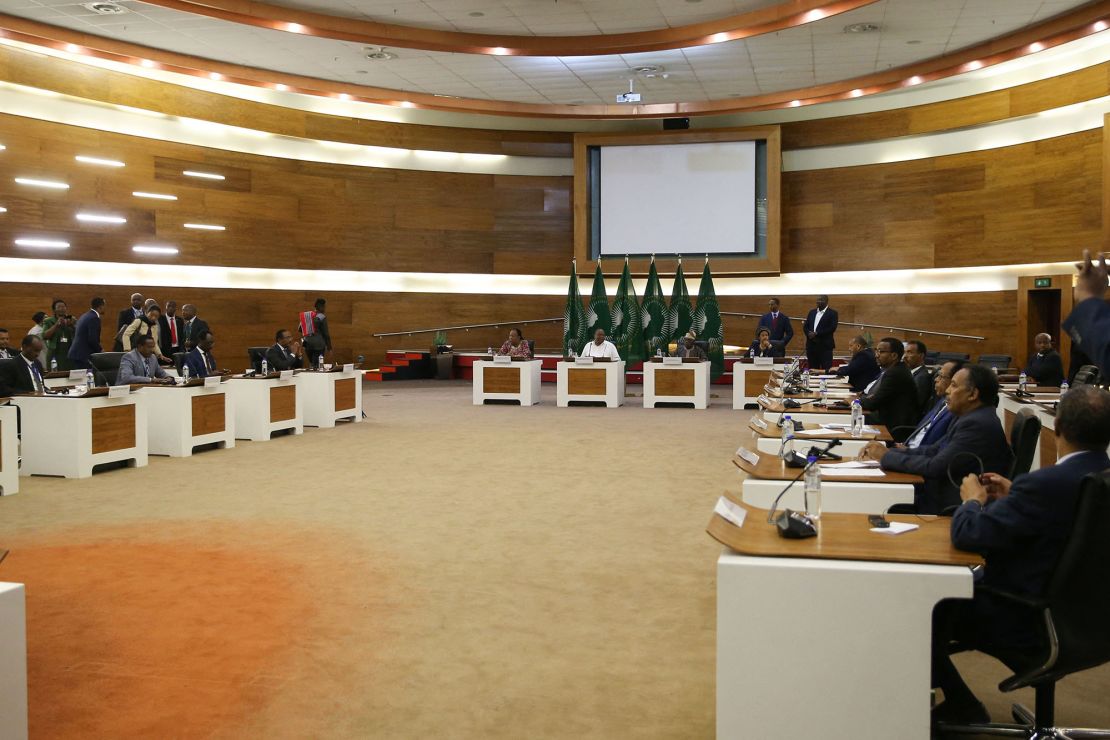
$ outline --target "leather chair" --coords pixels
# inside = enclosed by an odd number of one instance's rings
[[[183,352],[178,352],[173,354],[172,359],[175,367],[179,376],[183,375],[184,362],[187,353]]]
[[[247,352],[250,365],[256,371],[261,372],[261,363],[269,347],[248,347]]]
[[[1094,365],[1082,365],[1075,375],[1073,385],[1099,384],[1100,380],[1100,372],[1098,367]]]
[[[978,364],[993,368],[997,368],[1000,372],[1007,369],[1011,366],[1012,357],[1007,355],[993,354],[986,354],[978,356]]]
[[[94,378],[98,381],[103,381],[105,385],[110,386],[115,385],[118,375],[120,365],[124,352],[101,352],[90,355],[90,363],[94,371]]]
[[[1014,457],[1008,478],[1012,481],[1015,477],[1028,473],[1031,467],[1042,425],[1040,419],[1027,409],[1022,409],[1015,417],[1011,425],[1010,436],[1011,447]]]
[[[926,354],[925,364],[929,366],[934,366],[938,364],[939,351],[929,350]]]
[[[937,352],[936,364],[940,365],[950,361],[961,361],[966,362],[970,361],[970,355],[966,353],[948,352]]]
[[[535,359],[535,340],[531,339],[524,340],[528,343],[530,351],[530,356]]]
[[[991,723],[971,725],[940,725],[938,729],[942,736],[965,734],[1035,738],[1110,738],[1110,730],[1069,730],[1055,726],[1055,685],[1063,677],[1110,662],[1110,568],[1110,537],[1105,536],[1110,523],[1110,471],[1086,476],[1081,487],[1074,525],[1065,549],[1055,567],[1045,593],[1039,599],[991,588],[990,593],[1013,604],[1015,609],[1028,609],[1040,615],[1047,647],[1042,655],[1031,655],[1030,651],[993,648],[983,650],[1003,662],[1014,673],[998,685],[1003,693],[1031,686],[1035,693],[1035,711],[1015,703],[1012,708],[1014,723]],[[958,644],[951,645],[952,653],[980,648]]]

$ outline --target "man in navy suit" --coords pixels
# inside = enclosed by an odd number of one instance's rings
[[[766,327],[770,334],[770,341],[783,349],[783,357],[785,354],[785,350],[794,336],[794,331],[789,317],[780,311],[780,300],[776,297],[769,300],[769,312],[762,315],[757,325],[757,338],[759,328]]]
[[[101,330],[101,319],[106,303],[103,298],[97,297],[90,302],[91,309],[78,319],[68,356],[74,368],[91,369],[90,359],[91,355],[102,351],[100,342]]]
[[[887,449],[882,443],[872,442],[859,454],[860,459],[879,460],[881,469],[920,475],[926,480],[923,485],[915,485],[914,509],[920,514],[937,514],[960,501],[958,482],[968,473],[1009,473],[1013,457],[997,414],[999,384],[993,371],[983,365],[967,365],[955,374],[947,391],[947,407],[955,417],[943,439],[929,446],[910,449]]]
[[[1056,465],[1017,477],[1012,483],[999,475],[966,476],[959,491],[963,502],[952,519],[951,538],[956,548],[982,553],[987,563],[976,575],[976,583],[1011,593],[1038,598],[1042,596],[1071,533],[1082,480],[1086,475],[1110,468],[1106,451],[1110,441],[1110,394],[1093,386],[1082,386],[1066,393],[1057,407],[1055,430],[1059,458]],[[934,611],[933,650],[933,686],[943,688],[945,701],[934,710],[934,719],[951,722],[988,722],[988,713],[960,677],[949,657],[949,644],[954,640],[969,647],[1042,650],[1043,620],[1039,612],[1021,607],[977,588],[972,600],[943,601]]]
[[[943,439],[954,417],[947,408],[946,393],[952,378],[958,370],[962,368],[964,363],[960,360],[954,360],[945,363],[936,373],[933,378],[935,395],[935,402],[925,413],[914,430],[907,439],[904,446],[911,449],[930,445]]]
[[[213,334],[209,331],[205,331],[202,335],[198,336],[195,347],[187,353],[182,367],[188,370],[190,378],[201,378],[211,375],[218,375],[227,374],[228,370],[217,369],[216,361],[211,353],[215,341]]]
[[[1088,250],[1083,250],[1084,262],[1081,267],[1076,288],[1076,305],[1063,325],[1079,348],[1099,367],[1103,377],[1110,377],[1110,306],[1104,298],[1106,291],[1110,269],[1105,256],[1101,252],[1093,263]]]
[[[828,295],[819,295],[816,301],[816,308],[810,310],[803,327],[806,338],[806,354],[810,370],[818,368],[829,369],[832,364],[835,341],[834,335],[838,325],[838,314],[834,309],[828,308]]]
[[[28,393],[41,393],[45,391],[45,385],[38,359],[44,347],[42,340],[36,335],[26,335],[21,343],[21,352],[11,359],[0,361],[0,395],[7,396]]]
[[[835,374],[842,377],[847,377],[851,389],[858,393],[863,392],[868,385],[879,376],[881,371],[874,352],[869,346],[868,340],[863,335],[858,335],[849,340],[849,349],[852,354],[848,363],[837,368]]]
[[[886,426],[895,440],[900,442],[905,440],[920,414],[920,407],[917,401],[917,392],[910,371],[902,360],[904,353],[904,344],[894,337],[885,337],[877,343],[876,354],[881,371],[879,377],[868,386],[860,397],[860,402],[868,423]]]

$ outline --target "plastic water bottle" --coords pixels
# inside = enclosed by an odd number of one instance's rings
[[[807,468],[804,480],[804,485],[806,513],[809,518],[815,521],[820,519],[822,506],[821,495],[821,477],[820,468],[817,462],[817,456],[810,454],[807,459]]]
[[[487,354],[491,356],[494,354],[494,351],[491,345],[487,349]]]
[[[655,357],[660,358],[662,358],[663,354],[661,348],[657,348],[655,355]],[[573,358],[574,353],[573,348],[571,351],[571,355]]]
[[[58,369],[58,364],[56,358],[52,358],[50,364],[50,371],[55,373]]]
[[[1027,388],[1027,377],[1026,372],[1022,371],[1019,376],[1018,383],[1018,388],[1020,392],[1025,393]]]
[[[183,383],[186,384],[188,383],[190,378],[190,373],[189,368],[186,364],[183,368]]]
[[[1061,382],[1060,389],[1060,397],[1062,398],[1069,390],[1070,386],[1066,379]]]
[[[86,382],[87,388],[91,388],[95,387],[95,381],[93,373],[91,369],[86,371]]]
[[[782,417],[781,442],[779,456],[784,459],[793,449],[794,441],[795,437],[794,432],[794,425],[790,415],[785,415]]]
[[[860,400],[858,398],[852,400],[851,407],[851,415],[850,432],[852,437],[857,439],[862,437],[864,424],[864,414]]]
[[[264,357],[261,361],[261,371],[262,375],[268,375],[268,362]]]
[[[324,371],[324,354],[319,354],[317,361],[317,371]]]
[[[820,396],[820,402],[822,406],[827,407],[828,405],[828,397],[827,382],[825,379],[821,379],[819,384]]]
[[[570,345],[568,353],[568,358],[572,361],[577,358],[577,353],[574,347]],[[661,349],[660,352],[661,355]]]
[[[801,378],[801,384],[803,391],[808,391],[809,387],[810,373],[808,367],[802,371]]]

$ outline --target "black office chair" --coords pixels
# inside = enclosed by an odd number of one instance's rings
[[[1012,356],[997,354],[986,354],[978,356],[978,364],[984,365],[988,367],[995,368],[1001,371],[1007,369],[1011,366]]]
[[[1011,447],[1014,457],[1008,478],[1012,481],[1016,476],[1028,473],[1031,467],[1042,427],[1040,419],[1027,409],[1022,409],[1015,417],[1012,423],[1010,437]]]
[[[1031,686],[1035,692],[1035,712],[1018,703],[1012,706],[1012,715],[1017,724],[991,723],[971,725],[939,725],[941,735],[963,734],[1016,736],[1044,740],[1051,738],[1110,738],[1110,730],[1055,728],[1055,688],[1057,681],[1072,674],[1110,662],[1110,568],[1110,538],[1105,535],[1110,523],[1110,471],[1085,477],[1080,491],[1073,528],[1064,550],[1054,569],[1045,594],[1040,599],[989,588],[990,593],[1013,604],[1015,609],[1027,608],[1040,614],[1044,629],[1046,649],[1044,655],[1031,655],[1029,650],[983,649],[1015,672],[998,685],[1003,693]],[[978,648],[957,643],[952,646],[952,653]]]
[[[531,339],[524,340],[528,343],[530,351],[530,356],[534,358],[535,356],[535,340]]]
[[[930,366],[933,366],[938,364],[939,351],[930,350],[926,352],[926,356],[925,363]]]
[[[946,352],[941,351],[937,353],[936,364],[943,364],[950,361],[961,361],[966,362],[970,361],[970,356],[968,353]]]
[[[94,371],[94,378],[99,382],[103,382],[104,385],[111,386],[116,384],[121,360],[125,352],[103,352],[90,355],[90,363]]]
[[[248,347],[247,352],[250,365],[255,371],[261,372],[261,363],[269,347]]]
[[[1098,366],[1094,365],[1082,365],[1075,375],[1073,385],[1076,386],[1089,384],[1098,385],[1100,381],[1100,372]]]
[[[183,352],[178,352],[173,354],[172,359],[177,372],[179,376],[183,375],[184,362],[187,353]]]

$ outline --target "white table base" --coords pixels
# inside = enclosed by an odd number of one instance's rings
[[[541,369],[542,363],[539,359],[507,363],[496,363],[492,361],[477,361],[473,363],[473,405],[482,405],[488,400],[503,400],[518,401],[521,406],[531,406],[540,402],[541,380]],[[516,369],[520,374],[518,391],[514,392],[485,391],[485,372],[486,368],[499,369]]]
[[[145,388],[138,392],[146,396],[148,412],[148,453],[154,455],[166,455],[172,457],[182,457],[191,456],[195,446],[214,443],[223,448],[233,448],[235,444],[235,412],[232,400],[224,391],[224,383],[214,389],[202,386],[151,388]],[[193,398],[224,396],[224,421],[222,430],[193,436]]]
[[[655,408],[656,403],[692,403],[695,409],[706,409],[709,401],[709,392],[711,363],[707,361],[698,363],[685,363],[672,365],[648,361],[643,364],[643,408]],[[694,376],[693,396],[671,396],[657,393],[657,379],[662,373],[679,372],[693,372]]]
[[[235,418],[235,438],[256,441],[270,441],[272,432],[289,429],[298,435],[303,434],[303,410],[301,394],[295,392],[295,413],[293,418],[274,421],[270,421],[271,412],[270,395],[271,388],[289,387],[296,391],[295,378],[284,380],[277,378],[255,379],[232,378],[222,385],[226,390],[234,408]]]
[[[13,406],[0,406],[0,495],[11,495],[19,492],[19,449],[18,426],[18,409]]]
[[[362,422],[362,372],[353,370],[349,372],[302,372],[294,376],[298,389],[298,397],[302,399],[304,426],[323,428],[333,428],[339,419],[349,419],[355,422]],[[336,385],[338,381],[354,381],[354,396],[353,405],[345,402],[340,403],[341,408],[337,408],[336,395]]]
[[[57,398],[37,396],[17,396],[11,400],[22,409],[22,476],[41,475],[83,478],[91,476],[95,465],[112,462],[129,461],[136,467],[145,467],[148,462],[148,438],[146,397],[140,393],[132,393],[122,398],[110,398],[106,396],[67,398]],[[134,405],[134,445],[93,454],[93,410]]]
[[[604,402],[609,409],[623,405],[626,387],[626,365],[625,361],[580,364],[560,360],[557,364],[557,407],[566,407],[572,402]],[[576,369],[600,370],[605,372],[605,394],[570,394],[569,389],[569,370]]]
[[[840,482],[826,476],[822,481],[822,513],[882,513],[890,506],[897,503],[913,504],[914,498],[913,486],[909,484]],[[775,498],[787,485],[789,481],[748,478],[742,482],[742,499],[746,504],[769,510]],[[804,511],[804,483],[800,479],[783,497],[779,505],[779,510],[786,508]]]
[[[28,736],[28,702],[25,600],[24,585],[16,583],[0,583],[0,736],[7,740],[26,740]]]

